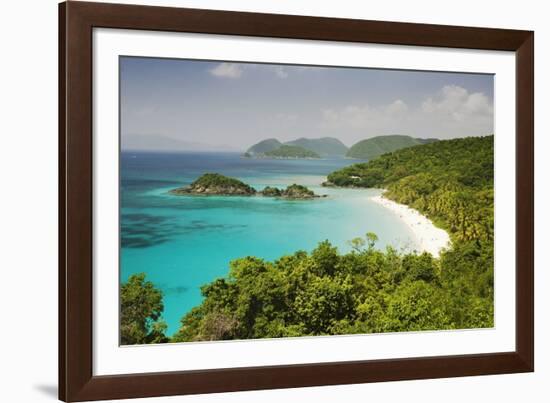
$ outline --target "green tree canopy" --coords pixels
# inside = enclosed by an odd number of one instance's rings
[[[152,282],[145,280],[145,273],[131,275],[127,282],[122,284],[120,297],[121,305],[121,319],[120,324],[121,340],[121,344],[125,345],[168,342],[165,332],[167,327],[161,317],[164,308],[161,291],[155,288]]]

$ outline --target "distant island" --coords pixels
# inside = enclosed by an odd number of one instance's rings
[[[281,189],[274,187],[267,186],[262,191],[258,191],[249,185],[237,179],[214,173],[206,173],[187,186],[174,189],[168,192],[174,195],[200,195],[207,196],[211,195],[230,196],[256,196],[273,197],[300,200],[310,199],[322,197],[326,197],[326,195],[321,196],[316,194],[305,186],[296,184],[289,185],[286,189]]]
[[[439,140],[436,139],[428,139],[414,138],[410,136],[402,135],[386,135],[382,136],[378,136],[360,141],[353,145],[347,152],[346,157],[350,158],[371,160],[383,154],[401,149],[418,145],[428,144]]]
[[[328,137],[309,139],[303,137],[292,141],[282,142],[275,138],[271,138],[260,141],[247,149],[243,156],[247,158],[263,158],[304,159],[313,158],[336,157],[370,160],[389,152],[393,152],[404,148],[436,142],[438,139],[426,138],[428,139],[416,138],[405,135],[382,135],[359,141],[349,148],[336,138]]]
[[[251,146],[241,155],[246,158],[271,159],[317,159],[331,157],[371,160],[383,154],[414,146],[435,142],[439,139],[425,138],[416,138],[406,135],[382,135],[359,141],[349,148],[338,139],[333,137],[311,138],[302,137],[291,141],[282,142],[275,138],[269,138],[261,141]],[[126,151],[183,152],[193,152],[197,151],[212,152],[236,151],[231,146],[223,145],[216,146],[202,143],[185,141],[165,136],[135,135],[124,135],[122,139],[122,149]]]
[[[304,158],[302,159],[311,158],[322,158],[319,154],[299,146],[284,145],[274,150],[262,154],[267,157],[276,158]]]
[[[248,154],[250,156],[256,156],[261,155],[267,152],[277,149],[283,145],[280,141],[274,138],[270,138],[261,141],[248,148],[245,154]]]
[[[335,138],[328,137],[311,139],[301,138],[283,143],[274,138],[266,139],[259,142],[250,147],[244,154],[245,157],[254,158],[311,158],[334,157],[344,157],[348,149],[341,141]]]
[[[312,139],[304,138],[303,137],[296,140],[286,142],[285,144],[288,145],[298,146],[319,154],[321,156],[345,156],[349,148],[336,138],[328,137]]]
[[[318,159],[322,157],[314,152],[298,146],[282,145],[281,146],[272,150],[260,153],[252,153],[247,151],[242,156],[246,158],[269,159]]]

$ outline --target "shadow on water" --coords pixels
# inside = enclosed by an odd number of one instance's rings
[[[230,229],[241,229],[246,228],[246,225],[235,224],[231,225],[221,224],[210,224],[201,220],[193,220],[188,223],[180,223],[175,216],[161,216],[139,213],[141,214],[122,214],[121,242],[122,248],[145,248],[154,246],[168,242],[178,235],[199,231],[216,231]]]
[[[146,214],[122,214],[121,242],[122,247],[131,248],[142,248],[154,246],[169,241],[174,234],[176,229],[175,225],[171,223],[175,217],[163,216],[158,216]]]
[[[189,289],[189,287],[183,286],[173,286],[175,287],[171,287],[163,288],[163,291],[164,295],[178,295],[186,293]]]

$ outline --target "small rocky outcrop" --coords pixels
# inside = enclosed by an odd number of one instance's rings
[[[170,194],[181,195],[228,195],[251,196],[256,194],[256,190],[247,184],[237,179],[214,173],[208,173],[203,175],[188,186],[170,190]]]
[[[294,184],[289,186],[281,192],[281,197],[291,199],[311,199],[319,196],[309,189],[302,185]]]
[[[281,190],[275,187],[266,186],[261,192],[262,195],[268,197],[280,197],[281,195]]]
[[[326,195],[320,196],[316,194],[305,186],[296,184],[292,184],[285,189],[280,189],[275,187],[267,186],[261,191],[257,192],[253,187],[237,179],[214,173],[207,173],[200,177],[188,186],[177,188],[168,192],[174,195],[202,195],[206,196],[211,195],[234,196],[258,196],[280,198],[296,200],[303,200],[321,197],[326,197]]]

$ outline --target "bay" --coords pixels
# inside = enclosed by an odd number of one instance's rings
[[[372,189],[343,189],[325,188],[321,186],[328,173],[359,161],[340,158],[331,158],[315,160],[250,159],[241,157],[239,153],[165,153],[121,152],[120,198],[121,240],[120,278],[124,283],[131,274],[145,272],[148,279],[163,291],[165,308],[163,318],[167,322],[169,335],[177,331],[182,316],[201,303],[200,287],[216,279],[227,275],[230,260],[247,256],[254,256],[269,260],[300,250],[311,251],[319,242],[327,239],[342,252],[350,251],[349,240],[373,232],[379,236],[377,248],[384,248],[388,245],[407,250],[414,249],[416,242],[409,228],[394,214],[368,199],[381,191]],[[240,179],[259,190],[268,185],[283,188],[294,183],[305,185],[319,194],[328,194],[326,198],[294,201],[263,197],[177,196],[167,193],[171,189],[189,184],[206,172],[214,172]]]

